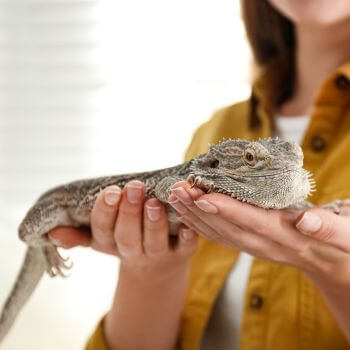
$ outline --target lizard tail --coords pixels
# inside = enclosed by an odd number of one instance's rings
[[[1,312],[0,319],[0,343],[1,343],[10,329],[22,307],[31,295],[45,271],[45,259],[42,252],[42,248],[30,247],[27,250],[25,258],[18,276],[10,294],[5,303]]]

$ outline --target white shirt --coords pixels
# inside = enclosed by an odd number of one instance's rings
[[[241,318],[244,302],[244,294],[252,263],[253,257],[245,252],[241,252],[235,265],[229,274],[214,307],[202,341],[201,350],[239,350],[239,339]],[[279,137],[285,140],[300,143],[302,139],[309,121],[309,116],[276,116],[276,130]]]

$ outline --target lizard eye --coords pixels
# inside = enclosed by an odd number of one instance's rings
[[[248,165],[253,165],[255,161],[255,154],[252,150],[249,150],[245,151],[243,156],[246,163],[248,163]]]
[[[216,160],[211,161],[209,165],[211,169],[212,168],[217,168],[219,165],[219,160],[215,159]]]

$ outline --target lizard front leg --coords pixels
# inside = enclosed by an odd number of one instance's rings
[[[154,190],[155,195],[161,202],[168,203],[168,199],[171,193],[171,189],[172,187],[176,182],[184,180],[183,178],[179,177],[171,176],[167,176],[157,183]]]
[[[161,202],[166,203],[166,207],[168,215],[169,229],[169,234],[172,236],[177,236],[180,224],[180,223],[176,216],[175,210],[168,203],[169,196],[171,195],[171,188],[176,182],[184,180],[183,178],[171,176],[167,176],[160,181],[156,186],[154,190],[155,195]]]
[[[187,178],[187,180],[191,186],[191,188],[196,187],[202,190],[207,193],[209,193],[213,191],[214,187],[214,183],[211,181],[206,179],[199,176],[193,175],[195,174],[190,174]]]

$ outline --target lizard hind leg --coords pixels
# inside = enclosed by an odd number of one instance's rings
[[[63,277],[67,277],[67,275],[65,271],[71,269],[73,265],[73,263],[69,261],[69,258],[63,258],[60,254],[57,247],[50,243],[48,244],[41,249],[43,249],[43,253],[45,260],[45,268],[47,273],[52,277],[59,275]]]

